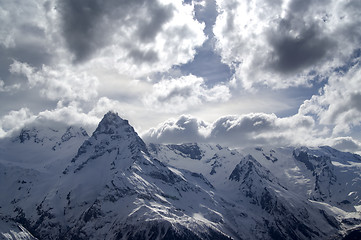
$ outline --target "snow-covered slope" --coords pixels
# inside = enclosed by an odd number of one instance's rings
[[[230,220],[229,224],[237,233],[239,237],[249,239],[309,239],[330,238],[336,236],[335,229],[339,229],[339,224],[335,218],[327,213],[323,208],[319,208],[308,201],[306,197],[288,190],[269,170],[264,167],[251,155],[244,155],[236,151],[221,147],[203,144],[161,145],[150,144],[149,148],[153,156],[172,166],[194,171],[203,174],[215,188],[214,192],[228,201],[225,216]]]
[[[216,145],[189,143],[190,144],[175,145],[171,145],[149,144],[148,148],[151,154],[157,159],[165,163],[175,167],[199,173],[206,177],[216,188],[222,188],[224,181],[227,181],[233,169],[243,156],[243,155],[236,151],[221,147],[220,145]]]
[[[361,222],[358,210],[358,187],[352,182],[358,183],[359,156],[340,152],[330,148],[310,149],[250,149],[241,153],[218,145],[196,144],[167,145],[145,144],[126,120],[121,119],[116,113],[108,112],[90,138],[82,128],[68,127],[54,129],[46,126],[25,129],[13,138],[0,140],[0,214],[23,226],[40,239],[268,239],[330,239],[340,237],[345,230],[358,226]],[[338,183],[351,185],[341,190]]]
[[[341,152],[329,147],[309,148],[304,147],[300,148],[263,148],[257,147],[244,150],[245,153],[251,154],[264,166],[272,172],[288,189],[306,196],[310,199],[331,204],[347,211],[353,211],[360,209],[361,201],[361,156],[354,154]]]
[[[222,147],[203,144],[161,145],[150,144],[149,149],[154,156],[167,164],[201,173],[217,188],[217,192],[228,198],[242,199],[246,195],[246,200],[268,212],[272,211],[273,222],[284,222],[293,218],[292,214],[288,217],[280,217],[274,212],[274,208],[284,209],[278,213],[290,212],[302,217],[302,210],[310,207],[317,208],[318,213],[324,214],[328,222],[341,231],[354,228],[361,224],[361,209],[360,205],[361,191],[361,156],[354,154],[341,152],[329,147],[309,148],[295,148],[289,147],[285,148],[257,147],[245,149],[241,151],[230,150]],[[229,182],[229,180],[240,182],[240,186]],[[259,215],[268,216],[262,210]],[[320,216],[312,216],[314,220]],[[265,204],[268,198],[270,204]],[[239,159],[246,155],[240,162]],[[283,225],[278,223],[278,227]]]
[[[68,165],[55,176],[35,170],[4,166],[3,181],[8,183],[6,188],[2,192],[13,191],[5,195],[1,202],[1,211],[20,222],[41,239],[179,239],[229,239],[222,224],[217,224],[222,218],[218,212],[217,202],[210,193],[213,187],[208,181],[199,174],[168,167],[159,161],[151,158],[145,145],[126,120],[121,119],[117,114],[107,113],[91,137],[83,143],[73,157],[69,159]],[[15,180],[16,175],[25,180]]]
[[[84,141],[89,137],[87,133],[83,128],[79,127],[60,125],[49,122],[45,124],[38,124],[31,126],[27,126],[21,130],[12,137],[0,139],[0,163],[12,166],[20,166],[23,168],[35,169],[41,171],[47,171],[51,168],[56,169],[63,167],[58,164],[65,164],[63,160],[68,161],[73,155]]]

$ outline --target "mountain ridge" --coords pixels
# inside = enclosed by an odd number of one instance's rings
[[[38,166],[48,166],[43,162],[47,160],[52,167],[31,167],[32,158],[19,160],[16,166],[11,166],[9,159],[0,158],[0,179],[4,184],[0,189],[4,197],[0,201],[0,214],[20,223],[39,239],[256,239],[300,239],[339,238],[361,224],[361,218],[358,199],[360,192],[358,187],[351,184],[357,177],[359,156],[340,152],[331,148],[310,149],[282,148],[267,149],[258,147],[241,152],[217,145],[201,144],[145,144],[129,123],[114,112],[107,112],[91,136],[86,135],[81,129],[62,132],[57,139],[63,143],[60,148],[53,150],[54,143],[41,145],[42,141],[13,143],[17,147],[22,146],[24,155],[35,146],[49,150]],[[344,197],[335,196],[340,189],[336,187],[340,180],[342,184],[350,183],[342,193]],[[336,176],[331,184],[325,184],[324,179],[332,179],[332,173]],[[351,177],[341,181],[346,170]],[[288,178],[296,166],[299,172]],[[305,186],[309,193],[296,191]],[[65,148],[68,141],[71,148]]]

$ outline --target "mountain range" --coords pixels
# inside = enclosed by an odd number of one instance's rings
[[[361,157],[357,154],[342,152],[327,146],[313,148],[260,146],[239,150],[217,145],[196,143],[174,144],[146,144],[138,135],[130,124],[115,113],[107,112],[91,136],[81,127],[52,124],[39,124],[25,127],[11,137],[0,139],[0,239],[150,239],[154,240],[179,239],[189,240],[198,239],[359,239],[361,235]]]

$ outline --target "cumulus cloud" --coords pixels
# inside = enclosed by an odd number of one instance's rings
[[[191,116],[182,115],[177,119],[170,119],[166,121],[159,125],[155,128],[152,128],[146,133],[142,136],[145,141],[155,143],[173,143],[196,142],[204,142],[206,139],[206,134],[209,128],[209,124]]]
[[[296,115],[286,118],[279,118],[274,114],[256,113],[242,115],[224,116],[210,124],[194,117],[183,115],[177,119],[171,119],[165,122],[143,134],[143,138],[148,142],[167,143],[204,142],[218,144],[231,147],[239,147],[241,148],[258,145],[273,145],[278,146],[301,145],[310,145],[309,140],[313,139],[314,129],[314,122],[311,117]]]
[[[225,146],[239,148],[253,147],[258,145],[283,146],[318,146],[327,145],[343,151],[361,152],[361,143],[357,140],[349,136],[345,137],[331,137],[328,132],[318,130],[317,126],[314,120],[311,116],[305,116],[298,114],[288,117],[282,118],[278,117],[274,114],[258,113],[251,113],[251,114],[224,116],[211,123],[205,122],[195,117],[183,115],[176,119],[170,119],[149,130],[142,135],[143,139],[149,143],[174,143],[178,144],[183,143],[198,142],[218,144]]]
[[[245,1],[235,0],[229,1],[217,0],[219,14],[213,30],[217,41],[216,47],[221,56],[223,61],[236,71],[232,80],[236,83],[240,82],[244,88],[249,89],[255,88],[260,84],[275,88],[286,88],[291,86],[308,85],[315,79],[326,78],[337,67],[343,65],[345,61],[351,57],[354,51],[358,49],[361,38],[361,32],[358,27],[361,21],[357,13],[359,1],[307,1],[293,0],[269,1],[257,0]]]
[[[89,113],[89,115],[99,117],[97,118],[102,118],[107,112],[112,111],[116,112],[123,116],[124,111],[125,112],[122,106],[123,104],[116,100],[113,100],[106,97],[101,97],[97,102],[93,108]]]
[[[101,118],[85,112],[78,106],[76,102],[72,102],[66,106],[62,106],[59,103],[56,109],[42,111],[36,114],[32,112],[27,108],[22,108],[16,111],[11,111],[7,114],[0,118],[0,138],[11,135],[15,132],[24,127],[31,126],[38,126],[42,127],[47,126],[56,128],[56,126],[79,126],[83,127],[90,133],[95,129]]]
[[[9,113],[0,118],[0,137],[3,137],[15,130],[16,130],[22,127],[26,124],[34,120],[35,118],[34,114],[27,108],[20,108],[22,109],[10,111]]]
[[[361,125],[361,92],[360,88],[361,76],[361,70],[359,62],[353,66],[348,72],[344,73],[343,72],[335,73],[331,76],[327,84],[323,87],[318,95],[314,95],[310,100],[306,100],[301,106],[298,112],[303,115],[310,115],[315,117],[318,121],[320,125],[328,126],[331,130],[333,135],[336,136],[342,133],[349,133],[353,127]]]
[[[134,40],[144,43],[154,41],[155,38],[162,29],[163,25],[169,21],[173,16],[172,4],[164,5],[156,1],[111,1],[101,2],[96,0],[84,1],[75,1],[67,0],[58,2],[63,23],[63,30],[66,41],[69,48],[74,54],[77,61],[81,61],[90,57],[92,53],[104,47],[108,44],[112,44],[112,39],[102,37],[109,34],[123,33]],[[128,52],[129,56],[140,61],[152,61],[151,55],[154,54],[154,58],[157,58],[157,53],[152,51],[144,52],[135,48]],[[123,36],[119,34],[119,39],[113,39],[119,41],[124,40]],[[140,55],[147,55],[149,58],[142,59]]]
[[[52,100],[72,101],[73,100],[89,100],[97,96],[97,90],[98,80],[94,76],[90,76],[86,73],[65,65],[59,65],[55,67],[51,67],[44,65],[41,69],[37,70],[26,63],[22,63],[15,60],[10,67],[10,72],[13,74],[20,74],[26,76],[29,84],[30,88],[36,87],[40,88],[40,94],[45,97]]]
[[[1,129],[5,130],[3,131],[8,131],[20,126],[24,125],[25,123],[26,122],[34,118],[33,112],[32,114],[29,109],[25,108],[21,108],[20,110],[16,111],[11,111],[6,115],[1,118],[0,123]]]
[[[68,126],[77,126],[85,128],[90,134],[99,122],[101,118],[85,113],[78,107],[76,103],[72,103],[67,106],[59,106],[55,109],[42,111],[37,114],[32,113],[28,108],[22,108],[17,111],[11,111],[6,115],[0,118],[0,138],[10,136],[15,133],[17,133],[20,129],[25,128],[33,127],[33,126],[42,128],[47,127],[56,128],[64,128]]]
[[[147,1],[142,0],[134,1],[118,1],[114,0],[103,2],[97,0],[85,1],[58,1],[59,11],[63,35],[68,49],[73,53],[75,62],[83,62],[90,59],[109,67],[115,67],[122,73],[126,72],[138,76],[144,75],[159,71],[166,71],[174,65],[183,64],[194,58],[195,48],[201,46],[206,38],[203,32],[204,24],[199,23],[194,17],[194,6],[190,4],[184,4],[180,1],[159,1],[155,0]]]
[[[196,48],[202,45],[206,38],[203,32],[204,25],[194,18],[194,4],[184,4],[180,1],[159,1],[155,0],[147,1],[112,1],[101,2],[96,0],[80,1],[37,0],[21,4],[17,1],[4,1],[0,7],[0,19],[2,23],[0,27],[0,75],[2,92],[14,90],[22,80],[19,72],[28,79],[31,87],[44,87],[41,94],[50,100],[56,100],[61,96],[70,100],[75,98],[85,100],[94,98],[96,89],[94,77],[90,73],[95,67],[116,70],[129,78],[143,78],[147,75],[160,71],[166,71],[175,65],[183,64],[193,59],[196,52]],[[83,91],[79,86],[82,81]],[[101,81],[108,82],[105,77]]]
[[[267,145],[298,145],[305,140],[305,137],[309,135],[314,124],[312,117],[306,117],[297,115],[286,118],[278,118],[275,114],[255,113],[248,114],[235,116],[225,116],[220,118],[213,123],[211,128],[211,132],[209,136],[209,141],[215,143],[222,143],[227,146],[238,147],[244,147],[258,144]]]
[[[148,107],[161,111],[177,113],[187,110],[192,107],[199,105],[206,102],[218,102],[227,101],[231,96],[228,86],[221,84],[216,85],[210,88],[205,85],[204,79],[193,75],[188,75],[175,79],[163,80],[154,85],[152,93],[144,97],[143,101]]]
[[[72,103],[67,106],[59,106],[55,109],[51,110],[46,110],[39,113],[36,120],[39,121],[39,119],[43,121],[50,121],[62,123],[66,123],[66,125],[80,126],[84,127],[90,134],[93,131],[101,119],[95,116],[88,114],[78,107],[76,103]]]
[[[11,59],[25,62],[34,67],[72,60],[76,63],[88,63],[92,61],[110,68],[117,68],[119,72],[142,76],[159,71],[166,71],[174,65],[184,64],[192,59],[196,53],[195,48],[201,46],[206,39],[203,30],[205,25],[197,21],[194,16],[194,4],[184,4],[180,1],[162,1],[154,0],[120,1],[112,0],[104,2],[96,0],[82,1],[60,0],[52,0],[46,1],[37,0],[20,4],[16,1],[6,1],[0,5],[0,19],[2,23],[0,27],[0,49],[2,66],[1,73],[6,72],[6,68],[11,64]]]

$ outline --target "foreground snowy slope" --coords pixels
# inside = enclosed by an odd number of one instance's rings
[[[145,144],[126,120],[121,119],[117,114],[109,112],[104,117],[90,138],[83,129],[68,126],[56,129],[47,127],[26,128],[10,139],[2,139],[0,147],[0,214],[14,222],[20,223],[38,239],[331,239],[340,238],[345,232],[361,223],[357,205],[359,193],[357,179],[359,160],[357,155],[342,153],[330,148],[323,148],[316,153],[309,149],[284,149],[268,150],[257,148],[243,153],[216,145],[198,144],[166,145]],[[351,185],[344,189],[334,188],[339,178],[344,178],[345,170],[350,178],[344,179],[340,183]],[[300,173],[287,177],[295,166],[300,167]],[[324,180],[330,178],[333,185],[328,184]],[[313,163],[312,173],[307,172]],[[338,190],[341,196],[333,197]],[[338,176],[334,182],[332,173]],[[320,157],[329,154],[335,157]],[[286,163],[287,167],[280,170]],[[299,179],[299,183],[292,183]]]

